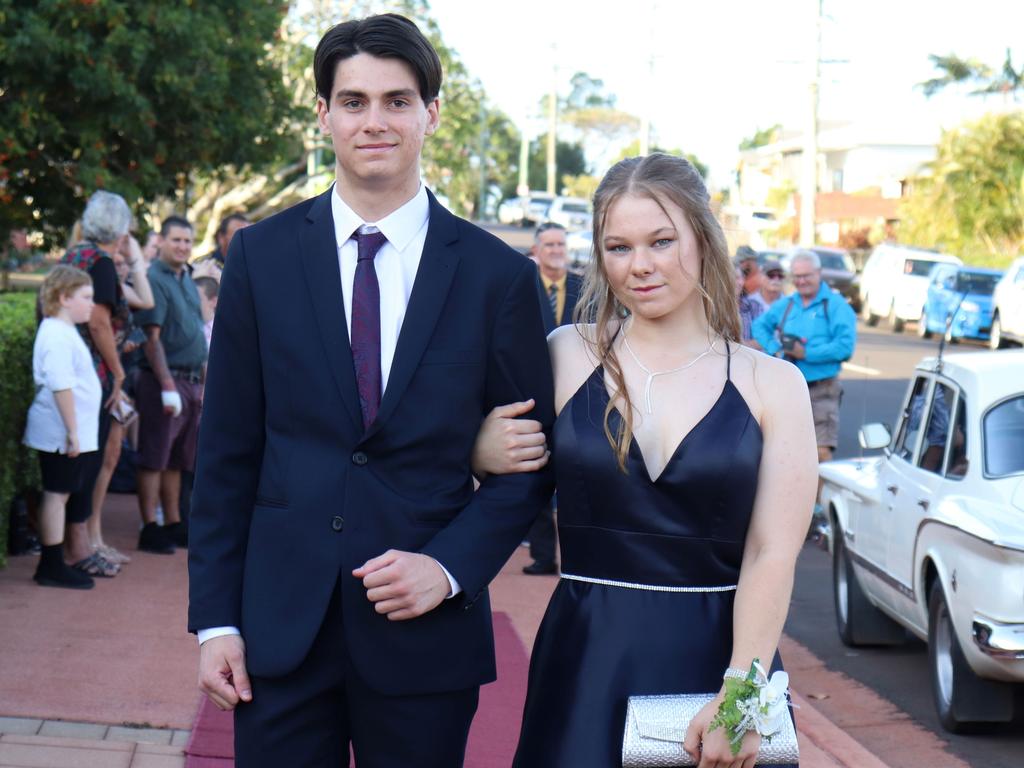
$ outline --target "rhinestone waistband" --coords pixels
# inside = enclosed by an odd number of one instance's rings
[[[711,593],[735,591],[738,585],[712,586],[676,586],[654,585],[605,579],[571,574],[562,572],[561,578],[570,580],[631,589],[662,592],[703,593]]]

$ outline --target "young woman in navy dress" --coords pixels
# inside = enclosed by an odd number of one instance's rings
[[[557,419],[550,440],[556,470],[562,573],[534,645],[516,768],[613,768],[620,765],[626,705],[630,695],[718,692],[718,696],[693,719],[685,743],[703,768],[752,768],[762,737],[749,730],[734,757],[723,729],[707,730],[724,694],[723,675],[728,668],[747,670],[755,658],[780,669],[776,648],[788,609],[796,561],[813,508],[817,477],[815,439],[806,383],[794,366],[741,345],[733,271],[722,230],[712,214],[705,185],[691,164],[680,158],[657,154],[618,162],[603,179],[594,200],[594,255],[587,271],[578,325],[559,328],[548,338],[555,374]],[[483,436],[499,432],[499,419],[489,418]],[[509,471],[509,466],[496,464],[482,469]]]

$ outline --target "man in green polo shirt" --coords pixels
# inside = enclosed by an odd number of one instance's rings
[[[136,392],[140,423],[138,454],[138,497],[144,526],[140,534],[139,550],[166,554],[173,553],[175,546],[187,546],[187,529],[180,516],[181,472],[193,472],[207,353],[200,302],[197,289],[186,268],[192,250],[193,228],[186,219],[174,216],[163,220],[159,257],[150,267],[148,274],[154,297],[154,308],[136,313],[137,323],[144,328],[146,340],[143,346],[145,358],[141,366]],[[155,519],[158,502],[162,505],[165,524],[161,527]]]

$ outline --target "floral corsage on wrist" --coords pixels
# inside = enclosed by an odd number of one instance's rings
[[[713,731],[720,727],[725,729],[729,735],[730,746],[734,756],[738,754],[744,734],[752,730],[768,741],[781,730],[784,718],[789,716],[787,710],[791,706],[788,688],[789,679],[787,672],[775,671],[770,678],[756,657],[744,677],[742,670],[728,669],[725,675],[725,697],[707,731]]]

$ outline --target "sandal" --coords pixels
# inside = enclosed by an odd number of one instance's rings
[[[73,564],[70,566],[92,577],[107,578],[111,578],[117,575],[120,570],[119,566],[107,560],[97,552],[95,552],[88,557]]]
[[[117,565],[123,565],[131,562],[131,557],[123,553],[111,546],[104,544],[97,547],[98,554],[110,563]]]

